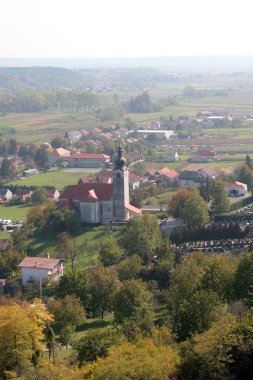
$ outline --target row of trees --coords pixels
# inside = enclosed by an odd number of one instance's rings
[[[48,110],[61,109],[59,110],[67,109],[75,111],[84,110],[93,110],[105,106],[105,102],[103,97],[97,94],[74,90],[70,91],[61,90],[57,91],[30,91],[8,94],[0,94],[0,109],[4,112],[36,112]]]
[[[201,227],[200,228],[183,226],[184,227],[178,227],[173,230],[170,236],[171,241],[175,243],[181,243],[190,241],[211,240],[217,240],[233,238],[241,238],[245,237],[245,231],[242,230],[239,223],[223,223],[213,223],[207,226]]]

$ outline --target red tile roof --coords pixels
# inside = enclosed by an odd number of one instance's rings
[[[141,178],[140,177],[135,175],[136,174],[130,173],[129,174],[129,181],[133,182],[137,182],[141,181]]]
[[[167,168],[163,168],[159,170],[158,173],[167,177],[171,179],[171,180],[176,178],[179,174],[175,170]]]
[[[70,155],[70,151],[67,150],[63,148],[57,148],[50,152],[48,152],[48,156],[60,156],[58,157]]]
[[[243,183],[237,181],[233,183],[226,184],[226,188],[235,188],[242,189],[246,190],[247,189],[247,185]]]
[[[95,128],[91,131],[97,134],[99,134],[103,131],[99,128]]]
[[[59,199],[63,200],[67,199],[71,204],[73,200],[78,200],[81,202],[93,202],[97,200],[104,201],[108,201],[112,199],[113,191],[112,184],[96,183],[87,183],[79,185],[71,185],[65,188]],[[95,193],[89,193],[92,189]],[[94,194],[96,197],[95,199]]]
[[[69,159],[106,159],[110,158],[110,156],[103,154],[95,154],[79,153],[75,153],[77,154],[70,155],[66,158]]]
[[[60,260],[60,259],[45,258],[37,257],[25,257],[21,263],[20,262],[19,267],[35,268],[44,269],[50,269],[56,266]]]
[[[138,215],[141,215],[142,211],[141,209],[137,208],[136,207],[131,205],[132,204],[129,204],[125,206],[126,209],[131,212]]]

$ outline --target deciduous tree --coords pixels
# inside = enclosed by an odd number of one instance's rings
[[[103,319],[105,311],[112,311],[112,301],[113,295],[117,288],[117,277],[114,271],[103,267],[99,266],[90,271],[88,275],[88,290],[90,297],[90,304],[91,310],[95,313],[100,313]]]
[[[85,311],[84,307],[80,304],[80,299],[72,295],[67,295],[62,299],[57,299],[49,301],[47,305],[49,311],[54,317],[54,323],[62,327],[69,325],[75,327],[84,323],[85,319]]]
[[[136,254],[140,255],[140,256],[145,263],[150,263],[151,259],[160,243],[161,239],[161,234],[157,220],[155,216],[145,215],[141,218],[137,218],[130,221],[122,238],[121,244],[127,251],[131,255]]]
[[[120,261],[120,260],[122,256],[123,252],[122,248],[118,245],[116,240],[111,237],[108,237],[103,239],[100,243],[100,245],[98,251],[100,260],[104,266],[109,266],[115,264]]]
[[[151,301],[151,297],[144,283],[139,280],[129,280],[123,284],[115,294],[114,299],[113,305],[114,315],[114,320],[116,324],[122,326],[125,334],[130,338],[134,338],[139,332],[149,333],[153,325],[153,315]]]
[[[183,216],[187,225],[189,226],[200,227],[208,223],[209,219],[208,213],[208,209],[207,205],[199,193],[198,190],[194,189],[188,199],[186,200],[185,205],[183,211]]]

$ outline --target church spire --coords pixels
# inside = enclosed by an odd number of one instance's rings
[[[126,163],[126,161],[122,156],[122,148],[120,143],[119,142],[118,151],[118,155],[116,160],[115,161],[115,169],[118,170],[123,170]]]

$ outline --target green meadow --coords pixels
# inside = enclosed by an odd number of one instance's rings
[[[90,175],[90,173],[84,172],[78,172],[62,170],[54,170],[43,173],[40,173],[34,176],[29,177],[10,182],[11,185],[24,186],[53,186],[59,190],[62,190],[65,186],[73,184],[77,184],[77,183],[81,176]]]

